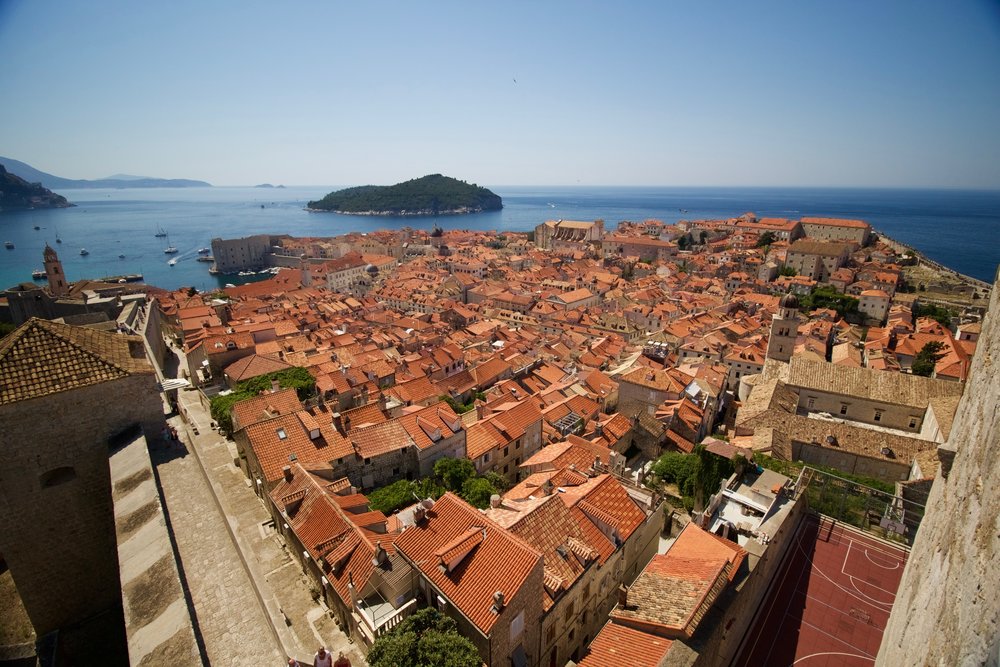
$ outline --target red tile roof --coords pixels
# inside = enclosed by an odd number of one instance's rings
[[[542,554],[483,515],[453,494],[446,492],[427,513],[426,519],[404,531],[396,540],[396,548],[453,604],[485,634],[489,634],[499,615],[492,610],[495,592],[500,591],[508,603],[517,596],[528,578],[537,570],[541,579]],[[457,538],[470,539],[473,527],[485,534],[481,542],[451,571],[440,568],[439,551],[455,542]]]
[[[579,667],[658,667],[670,648],[673,641],[610,622],[603,627],[589,647],[589,653],[578,663]]]

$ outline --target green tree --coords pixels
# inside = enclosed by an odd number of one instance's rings
[[[838,292],[831,286],[818,286],[809,294],[800,299],[800,304],[803,311],[808,312],[820,308],[832,308],[842,317],[850,313],[856,312],[858,308],[858,299]]]
[[[469,459],[463,458],[459,458],[443,457],[435,462],[434,467],[434,474],[443,482],[446,489],[453,492],[461,492],[466,481],[476,475],[475,467]]]
[[[428,607],[418,611],[404,620],[390,632],[376,639],[368,653],[367,660],[371,667],[479,667],[483,661],[474,645],[457,631],[457,626],[453,620],[432,608]]]
[[[414,481],[412,486],[413,494],[422,499],[429,497],[436,500],[445,493],[445,488],[438,483],[434,478],[428,477]]]
[[[299,400],[305,400],[314,394],[315,380],[305,368],[296,367],[268,374],[239,383],[231,393],[212,397],[210,404],[210,412],[213,419],[228,433],[233,433],[233,426],[231,416],[232,407],[238,402],[258,395],[271,389],[273,379],[277,379],[281,388],[295,388]]]
[[[699,238],[700,244],[704,245],[706,243],[708,236],[708,234],[706,230],[702,230],[699,235]]]
[[[415,501],[413,481],[403,479],[373,491],[367,495],[370,508],[388,515],[399,509],[412,505]]]
[[[678,250],[685,251],[690,246],[691,242],[689,235],[683,235],[677,239]]]
[[[933,374],[937,362],[945,355],[941,351],[944,346],[942,342],[938,341],[930,341],[924,345],[915,357],[911,365],[911,372],[915,375],[929,377]]]
[[[911,309],[912,314],[914,318],[924,317],[928,317],[936,321],[946,328],[951,326],[951,322],[956,313],[946,308],[933,304],[924,304],[914,303]]]
[[[779,270],[778,274],[782,276],[786,276],[793,277],[797,274],[796,270],[792,267],[787,265],[783,265]]]
[[[489,507],[491,496],[499,492],[485,477],[468,478],[463,485],[460,496],[471,505],[480,509],[484,509]]]
[[[485,479],[499,492],[506,491],[509,487],[508,480],[495,471],[491,471],[482,476]]]
[[[756,245],[757,248],[768,246],[774,243],[776,239],[775,234],[771,231],[766,231],[759,235]]]

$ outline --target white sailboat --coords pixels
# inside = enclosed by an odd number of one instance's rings
[[[164,250],[164,254],[177,254],[178,250],[175,246],[171,245],[169,239],[169,235],[165,234],[167,241],[167,246]]]

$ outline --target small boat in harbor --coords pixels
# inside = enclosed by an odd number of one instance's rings
[[[162,238],[167,236],[167,234],[158,224],[157,229],[157,230],[154,236],[158,238]]]
[[[48,276],[45,271],[40,269],[37,269],[32,272],[32,278],[35,280],[40,280],[44,279]]]
[[[169,259],[168,265],[171,266],[171,267],[176,265],[178,259],[174,258],[170,260]]]
[[[15,246],[13,242],[8,240],[4,242],[4,245],[6,249],[14,249]]]
[[[78,253],[82,256],[86,256],[89,255],[89,251],[85,248],[81,248],[80,253]]]
[[[41,227],[37,225],[36,225],[32,228],[37,231],[41,229]]]
[[[169,242],[169,236],[165,234],[167,241],[167,246],[164,250],[164,253],[169,254],[174,254],[178,253],[178,249]]]
[[[126,256],[123,254],[119,254],[118,258],[121,259],[125,259]]]
[[[198,248],[197,253],[200,255],[209,255],[211,252],[211,248],[208,247]]]

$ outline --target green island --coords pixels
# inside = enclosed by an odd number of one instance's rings
[[[320,200],[308,202],[307,209],[358,215],[412,216],[463,214],[502,209],[502,199],[488,189],[438,174],[433,174],[389,186],[377,186],[369,185],[344,189],[330,193]]]
[[[30,183],[6,170],[3,165],[0,165],[0,211],[19,209],[61,208],[74,206],[62,196],[54,193],[37,183]]]

